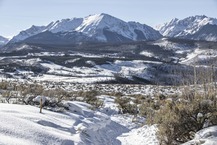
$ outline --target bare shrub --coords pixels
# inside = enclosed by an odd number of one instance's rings
[[[0,89],[6,90],[8,88],[9,84],[9,83],[5,81],[1,81],[0,84]]]
[[[199,95],[187,100],[185,99],[179,99],[175,101],[166,102],[160,105],[162,106],[157,110],[150,109],[152,110],[147,113],[147,123],[152,124],[158,124],[159,129],[158,134],[159,139],[161,140],[162,144],[169,144],[173,145],[174,144],[183,143],[192,139],[193,138],[195,133],[205,127],[206,127],[217,124],[217,98],[214,96],[206,97],[208,96]],[[185,96],[184,96],[180,98],[190,98]]]
[[[90,109],[96,109],[102,106],[103,106],[103,102],[98,98],[97,99],[97,95],[101,94],[100,93],[94,90],[90,90],[92,91],[81,91],[76,93],[76,96],[79,97],[83,97],[83,100],[81,100],[87,103],[92,105],[94,107]]]
[[[137,114],[137,109],[138,111],[137,106],[138,105],[134,103],[130,98],[131,97],[124,96],[120,96],[122,97],[117,97],[115,98],[115,102],[118,104],[121,111],[121,113],[126,114],[124,113],[135,114],[133,115]]]

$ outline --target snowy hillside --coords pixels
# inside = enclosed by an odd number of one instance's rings
[[[147,40],[155,40],[160,38],[161,34],[157,31],[147,25],[134,22],[126,22],[114,17],[107,14],[101,13],[103,14],[97,14],[88,16],[84,18],[82,18],[64,19],[60,21],[52,22],[46,26],[34,26],[34,25],[30,28],[26,30],[22,31],[17,35],[13,37],[10,43],[18,42],[26,39],[30,37],[47,31],[51,32],[55,35],[56,33],[71,32],[75,31],[96,39],[99,41],[108,42],[118,41],[119,42],[126,41]]]
[[[110,96],[99,96],[99,98],[103,100],[105,104],[104,108],[95,111],[88,109],[92,106],[84,102],[72,101],[63,101],[64,105],[70,109],[61,113],[49,111],[44,109],[42,114],[39,113],[39,108],[33,106],[23,105],[4,104],[0,104],[0,112],[1,114],[0,123],[5,125],[0,127],[0,144],[3,145],[43,145],[47,144],[58,145],[135,145],[134,139],[139,139],[139,142],[135,143],[138,145],[157,145],[158,141],[155,134],[156,132],[156,126],[147,127],[149,126],[138,127],[141,125],[135,122],[132,122],[132,115],[128,115],[118,114],[117,104],[114,103],[114,99]],[[131,138],[131,140],[128,140],[127,136]],[[129,135],[124,134],[129,132]]]
[[[180,84],[183,77],[187,81],[192,81],[194,63],[202,67],[216,64],[217,53],[216,48],[216,42],[199,42],[190,40],[170,39],[164,38],[156,41],[144,42],[136,42],[128,44],[122,44],[118,45],[110,44],[82,44],[72,47],[70,44],[68,47],[64,45],[62,46],[48,45],[44,46],[23,44],[16,44],[12,47],[7,46],[1,49],[4,52],[8,52],[7,56],[3,53],[0,62],[1,64],[0,71],[5,78],[27,79],[33,81],[65,82],[72,83],[122,83],[127,84],[131,83],[136,84],[150,84],[173,85]]]
[[[6,43],[10,40],[1,36],[0,37],[0,46],[2,46],[6,44]]]
[[[206,36],[202,34],[209,34],[205,33],[208,31],[201,31],[203,27],[207,26],[208,25],[217,25],[217,20],[216,18],[212,18],[205,16],[191,16],[193,17],[188,17],[184,19],[180,20],[176,18],[171,20],[171,21],[166,23],[162,25],[159,25],[156,29],[163,35],[169,37],[173,37],[189,39],[204,40],[213,41],[213,38],[209,37],[204,37]],[[193,35],[197,33],[200,33],[200,37],[196,37]],[[201,33],[202,32],[204,33]]]

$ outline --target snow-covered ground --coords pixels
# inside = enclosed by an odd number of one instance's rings
[[[40,81],[78,83],[138,83],[149,84],[172,85],[176,85],[181,83],[180,80],[187,75],[187,79],[191,80],[193,73],[193,67],[195,64],[202,69],[202,67],[210,66],[215,64],[217,56],[217,52],[213,44],[198,42],[173,41],[167,38],[163,38],[156,41],[148,42],[144,47],[137,50],[136,45],[124,45],[117,48],[113,46],[105,46],[105,54],[103,49],[98,52],[100,53],[95,53],[95,48],[93,53],[85,50],[79,51],[76,50],[68,52],[66,56],[64,52],[46,52],[30,53],[24,56],[4,56],[0,58],[1,64],[10,64],[5,66],[1,65],[0,73],[7,78],[24,79],[31,81]],[[127,49],[126,52],[121,50],[123,49]],[[191,72],[186,74],[187,71]],[[21,47],[27,47],[26,45]],[[210,46],[209,49],[206,47]],[[138,58],[134,56],[135,54]]]
[[[193,140],[188,142],[182,145],[200,145],[198,144],[207,145],[216,145],[217,143],[217,126],[210,126],[212,127],[205,128],[197,132],[194,139]]]
[[[186,58],[182,58],[181,61],[181,63],[185,64],[192,63],[194,63],[191,61],[194,61],[197,56],[198,58],[198,54],[199,55],[206,52],[206,50],[196,49],[192,52],[190,54],[189,52]]]
[[[118,114],[118,109],[117,104],[114,103],[114,98],[110,96],[97,96],[105,103],[104,107],[99,110],[94,111],[89,109],[91,105],[82,102],[72,101],[63,101],[64,105],[69,108],[69,111],[59,112],[54,112],[43,109],[43,113],[39,114],[39,108],[34,106],[23,105],[7,104],[0,104],[0,111],[1,115],[0,120],[0,145],[45,145],[49,144],[56,145],[119,145],[143,145],[158,144],[155,133],[156,129],[155,125],[150,127],[146,126],[141,127],[141,124],[137,122],[132,122],[133,115],[126,115]]]
[[[167,50],[180,51],[184,51],[189,50],[194,48],[194,46],[192,46],[186,43],[181,43],[173,42],[167,39],[167,38],[164,38],[160,39],[156,41],[152,44],[157,45],[161,47],[162,47]]]
[[[115,80],[115,75],[119,75],[124,78],[132,79],[133,76],[137,76],[137,77],[149,80],[154,77],[152,75],[148,70],[151,64],[161,64],[161,62],[153,61],[136,60],[132,61],[127,61],[117,60],[113,62],[108,62],[105,64],[96,65],[94,61],[86,60],[86,64],[92,65],[91,67],[87,67],[83,66],[77,67],[79,66],[68,67],[56,64],[52,62],[45,62],[43,61],[39,58],[21,59],[17,59],[13,58],[12,62],[16,63],[21,64],[28,66],[37,66],[41,68],[41,69],[45,69],[48,70],[47,72],[38,76],[34,75],[34,73],[32,72],[27,73],[27,71],[23,70],[20,69],[15,72],[12,72],[8,73],[16,78],[20,77],[16,75],[18,74],[22,74],[26,78],[28,78],[34,81],[41,81],[60,82],[83,83],[87,83],[104,82],[108,81]],[[74,60],[66,61],[66,63],[79,61],[78,60],[80,59],[72,59]]]
[[[148,126],[146,125],[137,129],[134,129],[127,133],[125,133],[121,136],[120,136],[117,138],[121,141],[123,145],[130,145],[134,144],[137,145],[135,144],[141,145],[139,144],[148,145],[159,145],[159,142],[156,136],[157,127],[153,125],[154,126]]]
[[[156,136],[157,127],[156,125],[150,126],[145,125],[145,118],[140,117],[127,114],[119,114],[120,111],[118,106],[115,102],[115,97],[106,95],[101,95],[96,97],[102,101],[105,104],[97,110],[91,110],[92,106],[84,102],[72,101],[62,101],[63,105],[69,110],[65,111],[58,109],[61,112],[55,112],[43,109],[42,113],[39,113],[39,108],[36,106],[9,104],[0,103],[0,107],[0,145],[45,145],[49,144],[56,145],[124,145],[159,145],[159,142]],[[212,126],[197,132],[194,139],[184,144],[185,145],[201,144],[208,145],[215,145],[217,141],[217,126]],[[149,93],[152,90],[149,85],[146,89]],[[33,100],[39,101],[38,96]],[[166,89],[169,93],[172,90]],[[162,87],[160,90],[163,91]]]

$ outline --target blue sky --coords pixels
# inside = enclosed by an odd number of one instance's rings
[[[53,21],[65,18],[82,17],[88,16],[90,14],[103,13],[107,13],[114,16],[126,21],[135,21],[149,25],[153,27],[157,25],[168,21],[175,17],[181,19],[189,16],[196,15],[205,15],[217,18],[217,0],[0,0],[0,35],[7,37],[11,37],[19,33],[20,31],[28,28],[32,25],[45,25]]]

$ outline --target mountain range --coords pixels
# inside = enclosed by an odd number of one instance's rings
[[[87,42],[89,41],[94,42],[98,41],[99,42],[124,42],[128,41],[149,40],[156,40],[162,37],[160,33],[149,26],[135,22],[126,22],[107,14],[101,13],[103,14],[97,14],[88,16],[84,18],[63,19],[63,20],[52,22],[46,26],[34,26],[34,25],[30,28],[21,32],[17,35],[12,38],[10,42],[11,43],[25,41],[23,42],[46,43],[64,43]]]
[[[176,38],[181,39],[200,40],[213,41],[217,41],[217,19],[208,17],[203,15],[201,16],[193,16],[185,18],[180,20],[176,18],[168,22],[158,26],[154,29],[147,25],[136,22],[127,22],[104,13],[99,14],[91,15],[84,18],[80,18],[64,19],[53,22],[45,26],[36,26],[34,25],[28,29],[22,31],[17,35],[12,38],[9,42],[9,44],[14,43],[21,42],[41,44],[75,44],[85,42],[104,42],[117,43],[121,42],[142,41],[157,40],[163,37]],[[8,39],[0,37],[0,45],[8,44]]]
[[[165,23],[162,25],[160,25],[156,28],[163,36],[173,38],[189,39],[196,40],[216,41],[217,41],[217,19],[215,18],[211,18],[203,15],[201,16],[194,16],[188,17],[184,19],[180,20],[176,18],[171,20],[170,22]]]

